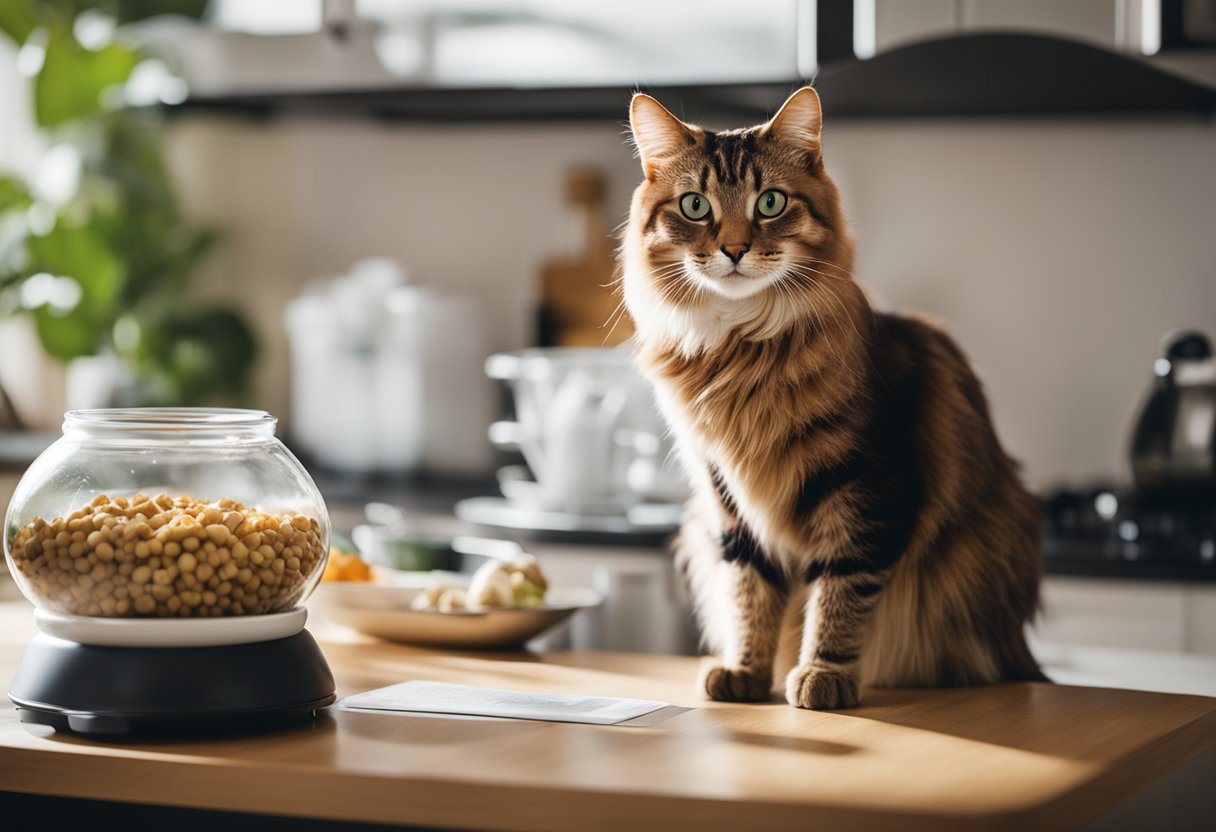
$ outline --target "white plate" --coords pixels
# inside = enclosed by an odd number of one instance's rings
[[[366,634],[389,640],[429,646],[472,648],[502,648],[518,646],[544,632],[580,610],[596,606],[603,602],[600,594],[589,589],[570,587],[549,590],[544,607],[532,608],[461,610],[446,612],[410,609],[409,604],[422,588],[369,584],[335,583],[322,584],[313,598],[327,618]]]
[[[83,644],[99,646],[146,647],[197,647],[231,645],[275,640],[296,634],[303,629],[307,618],[307,609],[301,606],[281,613],[209,618],[109,618],[60,614],[39,609],[35,610],[35,620],[40,631],[47,635]]]
[[[642,504],[610,514],[594,513],[580,513],[548,510],[525,503],[518,503],[503,497],[490,497],[467,498],[456,503],[454,512],[459,519],[481,526],[551,532],[616,535],[667,534],[675,531],[679,526],[682,506],[678,504]]]

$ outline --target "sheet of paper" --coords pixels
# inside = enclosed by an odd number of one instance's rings
[[[493,689],[422,681],[410,681],[347,697],[339,702],[337,707],[352,710],[369,710],[480,716],[607,725],[618,724],[666,707],[669,703],[656,701]]]

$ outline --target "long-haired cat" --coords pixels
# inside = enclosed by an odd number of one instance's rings
[[[703,633],[718,657],[701,678],[706,695],[719,701],[765,700],[784,672],[787,701],[803,709],[858,706],[860,686],[942,686],[1045,679],[1026,646],[1023,627],[1037,609],[1040,513],[994,433],[982,386],[955,341],[926,320],[874,311],[852,276],[853,242],[836,189],[823,167],[820,99],[810,87],[795,92],[771,121],[758,127],[716,133],[683,123],[652,98],[638,93],[631,103],[631,126],[645,176],[634,195],[622,255],[625,304],[636,326],[637,361],[653,384],[694,489],[677,542],[677,556],[692,585]]]

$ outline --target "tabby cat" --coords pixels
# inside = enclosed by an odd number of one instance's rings
[[[954,340],[923,318],[876,312],[852,275],[854,245],[836,188],[823,167],[819,97],[809,86],[794,93],[771,121],[758,127],[714,133],[682,122],[649,96],[637,94],[631,104],[631,126],[645,178],[634,195],[621,257],[625,305],[636,326],[637,362],[653,384],[694,489],[676,545],[678,561],[690,580],[703,633],[717,656],[700,680],[707,696],[724,701],[764,701],[783,675],[788,702],[801,708],[832,709],[859,705],[859,686],[942,686],[1045,679],[1025,643],[1024,626],[1036,611],[1040,572],[1040,511],[996,437],[981,384]]]

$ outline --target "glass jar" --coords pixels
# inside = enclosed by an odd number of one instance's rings
[[[62,436],[28,468],[14,494],[4,522],[4,551],[10,571],[24,595],[41,609],[60,614],[112,617],[212,617],[283,612],[302,603],[319,581],[329,549],[330,525],[323,499],[306,470],[275,436],[276,418],[262,411],[205,408],[76,410],[66,414]]]

